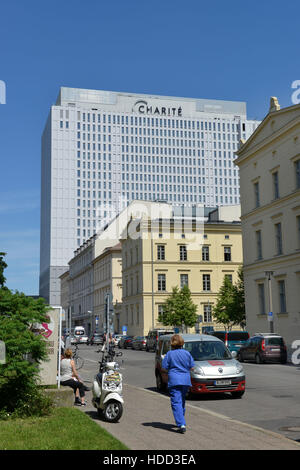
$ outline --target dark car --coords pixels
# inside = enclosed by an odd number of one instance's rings
[[[95,333],[90,337],[89,344],[91,345],[95,344],[99,345],[103,344],[103,334]]]
[[[153,329],[155,330],[150,330],[147,337],[146,338],[146,351],[150,351],[151,350],[155,351],[156,350],[159,338],[164,335],[174,334],[174,330],[170,329],[169,330],[163,329]]]
[[[137,336],[133,338],[132,343],[132,349],[141,350],[145,350],[146,346],[146,338],[143,336]]]
[[[215,331],[211,334],[216,337],[222,340],[231,352],[235,351],[238,352],[242,345],[244,345],[248,340],[250,336],[248,332],[243,330],[244,331]]]
[[[131,345],[133,337],[134,336],[123,336],[120,340],[118,344],[118,346],[121,350],[122,348],[127,349],[129,346],[131,349]]]
[[[248,340],[240,349],[238,353],[238,359],[240,362],[249,361],[254,361],[258,364],[269,362],[274,362],[287,363],[287,349],[283,337],[277,334],[267,333],[257,333]]]

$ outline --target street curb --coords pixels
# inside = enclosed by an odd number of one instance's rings
[[[226,421],[237,424],[244,427],[258,431],[278,439],[279,438],[284,441],[292,442],[298,446],[300,451],[300,443],[284,436],[278,433],[247,423],[237,420],[233,419],[229,417],[213,411],[201,408],[202,407],[197,407],[186,402],[186,408],[188,407],[197,410]],[[156,392],[139,387],[128,384],[123,384],[127,387],[148,393],[157,396],[157,392]],[[171,401],[169,397],[160,393],[159,396],[169,401]]]

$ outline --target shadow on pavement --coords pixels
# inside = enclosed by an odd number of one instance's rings
[[[166,430],[172,432],[178,433],[178,429],[176,425],[169,424],[158,422],[149,422],[147,423],[141,423],[143,426],[148,427],[152,427],[154,428]]]
[[[217,393],[209,393],[193,394],[189,396],[187,396],[187,402],[196,402],[215,401],[221,401],[225,399],[229,399],[232,400],[232,395],[231,397],[230,393],[226,393],[219,392]],[[158,391],[156,387],[146,387],[145,390],[148,390],[164,396],[169,396],[169,395],[168,391]]]

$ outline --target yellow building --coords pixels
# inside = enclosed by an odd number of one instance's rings
[[[161,326],[158,321],[158,316],[163,303],[172,292],[173,287],[187,284],[191,292],[193,301],[198,307],[199,324],[195,325],[197,330],[201,332],[203,327],[215,326],[216,330],[222,327],[215,325],[212,316],[212,309],[216,302],[217,295],[223,282],[224,276],[230,276],[233,282],[237,282],[237,272],[242,262],[242,242],[239,206],[217,209],[204,224],[194,232],[195,227],[193,223],[182,226],[182,220],[159,219],[150,221],[146,218],[135,221],[136,233],[140,236],[132,237],[127,237],[122,240],[122,279],[123,291],[122,310],[119,320],[119,331],[126,324],[128,334],[137,335],[147,335],[150,329]]]
[[[299,314],[300,296],[300,104],[281,109],[276,98],[271,98],[269,113],[252,135],[238,150],[236,163],[239,167],[240,177],[243,243],[244,249],[244,273],[247,327],[251,333],[272,331],[283,335],[289,347],[290,354],[293,341],[300,338],[300,318]]]
[[[112,295],[112,301],[115,315],[117,316],[119,311],[122,299],[122,268],[121,245],[120,243],[114,246],[106,248],[101,255],[100,255],[92,261],[94,272],[94,307],[93,311],[95,319],[95,325],[99,331],[105,331],[106,316],[105,315],[106,297],[107,293]],[[119,328],[117,324],[115,328]]]

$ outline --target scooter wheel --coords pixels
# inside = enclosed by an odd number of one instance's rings
[[[117,422],[121,417],[123,413],[123,407],[121,403],[115,400],[110,400],[112,401],[107,402],[103,411],[103,415],[106,421],[111,422]]]

